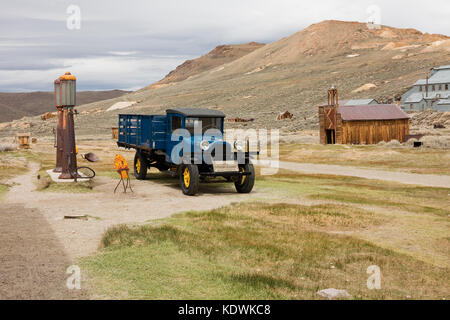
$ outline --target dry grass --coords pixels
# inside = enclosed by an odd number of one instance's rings
[[[93,185],[92,181],[70,182],[58,183],[54,182],[51,178],[46,172],[46,170],[40,170],[38,173],[39,179],[36,180],[36,190],[40,191],[51,192],[77,193],[84,193],[93,191]]]
[[[14,152],[0,152],[0,182],[8,179],[27,170],[27,158],[25,157],[23,152]]]
[[[385,249],[353,237],[328,233],[319,230],[332,229],[336,231],[351,229],[358,230],[374,223],[382,223],[366,210],[347,207],[337,208],[332,205],[312,206],[252,203],[234,205],[206,212],[190,212],[145,226],[138,227],[118,226],[110,229],[104,234],[103,243],[104,249],[101,254],[84,260],[83,264],[88,270],[96,294],[118,297],[136,298],[159,299],[318,299],[317,290],[331,287],[345,289],[356,299],[405,299],[407,295],[415,299],[448,298],[448,269],[435,267],[406,255]],[[374,264],[380,266],[382,273],[382,290],[367,290],[367,267]]]
[[[280,144],[280,160],[307,163],[337,164],[342,165],[359,167],[376,168],[426,174],[450,174],[450,168],[448,164],[450,161],[450,149],[428,148],[413,148],[402,146],[392,147],[375,145],[363,146],[296,144]]]
[[[425,136],[419,141],[423,141],[424,146],[433,148],[450,149],[450,136]]]
[[[363,205],[384,207],[387,210],[403,210],[420,214],[425,213],[441,217],[445,217],[449,214],[448,197],[448,189],[444,188],[432,188],[375,180],[352,177],[319,175],[305,175],[293,173],[286,171],[281,171],[277,176],[263,176],[259,177],[258,182],[259,186],[270,189],[286,198],[306,197],[310,199],[340,202],[346,204]]]
[[[334,203],[337,209],[343,206],[350,206],[371,210],[377,218],[388,222],[378,226],[374,224],[362,231],[350,231],[346,233],[375,243],[379,245],[399,252],[406,253],[416,258],[439,266],[450,267],[447,243],[445,239],[448,235],[449,225],[448,216],[450,215],[448,194],[450,190],[443,188],[431,188],[357,178],[317,175],[301,175],[282,171],[279,175],[271,177],[259,177],[257,185],[280,199],[280,201],[311,204],[320,203]]]
[[[6,152],[13,151],[17,150],[18,146],[17,144],[13,143],[0,143],[0,152]]]

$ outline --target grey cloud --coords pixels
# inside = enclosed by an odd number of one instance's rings
[[[0,72],[1,70],[14,71],[35,70],[52,70],[57,69],[62,67],[65,68],[69,68],[72,66],[68,65],[60,65],[49,63],[25,63],[17,62],[18,64],[17,65],[11,64],[11,62],[7,63],[3,62],[0,62]]]
[[[450,29],[450,6],[447,0],[435,0],[432,6],[420,0],[410,1],[367,0],[356,1],[344,0],[340,1],[324,0],[309,1],[289,0],[192,0],[188,1],[166,0],[136,0],[132,1],[104,0],[90,1],[84,0],[37,1],[33,0],[3,1],[0,5],[0,91],[35,90],[50,90],[53,79],[68,68],[80,78],[78,88],[91,89],[136,88],[145,86],[161,78],[183,61],[203,54],[220,44],[256,41],[267,43],[292,34],[313,23],[328,19],[363,21],[368,17],[366,10],[372,4],[378,5],[381,11],[381,23],[398,27],[411,27],[432,33],[447,33]],[[70,31],[66,28],[67,8],[71,3],[81,7],[81,30]],[[118,55],[113,52],[133,52],[128,55]]]

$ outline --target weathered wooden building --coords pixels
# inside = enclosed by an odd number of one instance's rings
[[[31,134],[29,133],[17,133],[17,138],[18,144],[20,149],[29,149],[30,147],[30,140]]]
[[[386,141],[397,140],[405,143],[407,134],[409,136],[409,124],[410,120],[409,116],[405,113],[395,104],[384,104],[345,106],[340,106],[338,103],[336,89],[331,89],[329,93],[329,102],[327,106],[319,106],[320,143],[325,144],[376,144],[382,141]],[[332,94],[332,90],[336,91]]]

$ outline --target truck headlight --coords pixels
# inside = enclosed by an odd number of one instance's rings
[[[209,149],[210,143],[208,141],[204,140],[202,142],[201,140],[200,146],[203,151],[205,151]]]
[[[234,142],[234,146],[237,151],[243,151],[244,149],[244,142],[239,140],[238,140]]]

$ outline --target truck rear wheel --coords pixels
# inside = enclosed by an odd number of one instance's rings
[[[189,164],[185,164],[181,166],[179,180],[180,178],[180,185],[182,190],[185,195],[193,196],[193,195],[197,194],[199,186],[199,172],[198,167],[197,165]]]
[[[134,174],[137,180],[143,180],[146,178],[148,167],[148,162],[145,156],[140,152],[136,152],[134,160]]]
[[[255,179],[255,173],[254,169],[253,164],[250,163],[248,164],[239,165],[239,170],[242,172],[247,172],[251,173],[248,175],[244,175],[238,179],[235,183],[235,187],[238,193],[250,193],[252,190],[254,185]]]

